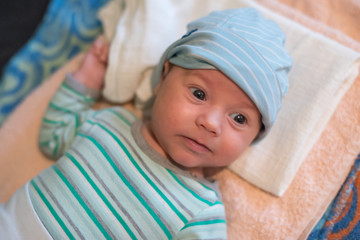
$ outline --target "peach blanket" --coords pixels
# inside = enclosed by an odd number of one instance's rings
[[[358,77],[350,89],[343,98],[323,133],[300,168],[294,180],[287,191],[281,198],[275,197],[255,187],[242,179],[227,169],[221,171],[215,175],[219,181],[228,217],[228,231],[229,239],[304,239],[325,210],[340,188],[350,169],[356,156],[360,151],[360,103],[358,99],[360,92],[360,77]],[[8,119],[0,130],[0,202],[6,201],[18,188],[44,168],[49,166],[53,163],[46,159],[39,151],[37,147],[37,136],[39,129],[42,115],[50,98],[66,72],[76,69],[78,61],[82,58],[81,54],[57,72],[29,96]],[[287,0],[272,1],[258,0],[262,4],[293,19],[342,43],[360,52],[360,47],[358,43],[350,38],[360,41],[360,26],[358,18],[360,14],[360,5],[353,0],[341,1],[334,0],[324,1],[315,1],[307,0],[303,1]],[[314,18],[331,27],[339,29],[338,31],[315,22]],[[314,19],[308,18],[293,9],[298,9]]]

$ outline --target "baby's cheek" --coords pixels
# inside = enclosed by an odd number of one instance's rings
[[[169,117],[173,119],[172,120],[174,123],[184,125],[189,124],[195,121],[195,119],[194,115],[196,114],[196,110],[184,103],[185,104],[181,104],[180,102],[176,103],[175,103],[170,106],[168,111],[170,115]]]
[[[240,157],[245,150],[245,149],[250,145],[240,137],[236,136],[229,136],[223,141],[222,146],[222,151],[223,161],[225,165],[229,165],[230,164]]]

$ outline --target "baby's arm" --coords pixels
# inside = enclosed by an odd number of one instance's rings
[[[67,75],[64,81],[53,97],[44,116],[39,138],[41,150],[48,156],[52,158],[59,158],[70,146],[78,130],[86,119],[95,112],[91,108],[98,97],[104,81],[109,46],[102,38],[98,38],[92,45],[86,54],[82,63],[79,69],[71,74]]]

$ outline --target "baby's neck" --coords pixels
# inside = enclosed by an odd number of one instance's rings
[[[198,177],[203,178],[205,177],[204,172],[204,168],[198,167],[196,168],[189,169],[189,172],[194,176]]]

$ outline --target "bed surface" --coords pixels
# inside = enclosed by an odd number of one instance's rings
[[[353,235],[359,224],[359,219],[352,217],[339,227],[344,230],[336,232],[333,227],[346,216],[349,210],[344,208],[344,202],[350,202],[360,184],[358,170],[360,164],[353,164],[360,151],[360,137],[357,133],[351,141],[344,141],[347,137],[352,135],[355,130],[360,133],[360,125],[353,125],[360,122],[360,104],[354,101],[360,93],[360,76],[358,76],[353,85],[339,104],[327,127],[301,167],[290,188],[281,198],[275,197],[257,188],[240,178],[227,168],[216,174],[222,190],[227,211],[229,229],[228,234],[230,239],[306,239],[318,221],[323,215],[340,190],[340,195],[329,208],[329,212],[336,208],[343,207],[342,211],[336,212],[337,218],[330,214],[323,218],[324,224],[319,224],[310,237],[314,239],[332,236],[343,237]],[[65,73],[75,68],[83,55],[79,55],[53,75],[49,72],[50,78],[35,91],[31,95],[31,99],[27,98],[15,110],[0,129],[0,138],[2,143],[0,147],[0,202],[6,201],[18,188],[44,168],[52,165],[52,161],[45,158],[39,151],[37,147],[37,135],[40,125],[40,116],[45,109],[52,94],[61,81]],[[282,0],[275,1],[256,0],[261,4],[277,11],[287,17],[299,21],[304,25],[314,30],[321,30],[324,35],[360,52],[360,3],[355,0],[340,1]],[[305,180],[329,184],[333,185],[323,189],[316,188],[306,190],[313,199],[301,199],[298,194]],[[305,179],[306,173],[317,167],[319,175],[309,179]],[[308,203],[297,209],[294,207],[296,202],[303,202]],[[91,41],[90,37],[78,51],[82,51]],[[340,188],[348,175],[349,177],[344,185],[345,190]],[[100,103],[98,107],[108,106],[108,103]],[[342,128],[337,125],[343,123],[349,127]],[[355,205],[356,216],[360,214]],[[324,167],[329,164],[333,164],[332,168]],[[359,111],[348,113],[349,109]],[[342,156],[342,159],[337,159],[333,156]],[[293,11],[298,11],[304,14],[303,16]],[[353,158],[352,162],[343,159]],[[292,11],[287,11],[287,7],[291,7]],[[326,181],[323,176],[330,176]],[[331,31],[323,30],[330,27]],[[341,194],[344,190],[348,194]],[[323,196],[320,200],[316,196]],[[314,25],[314,20],[319,21]],[[337,148],[331,146],[343,146]],[[285,7],[277,4],[282,3]],[[126,107],[132,108],[130,104]]]

